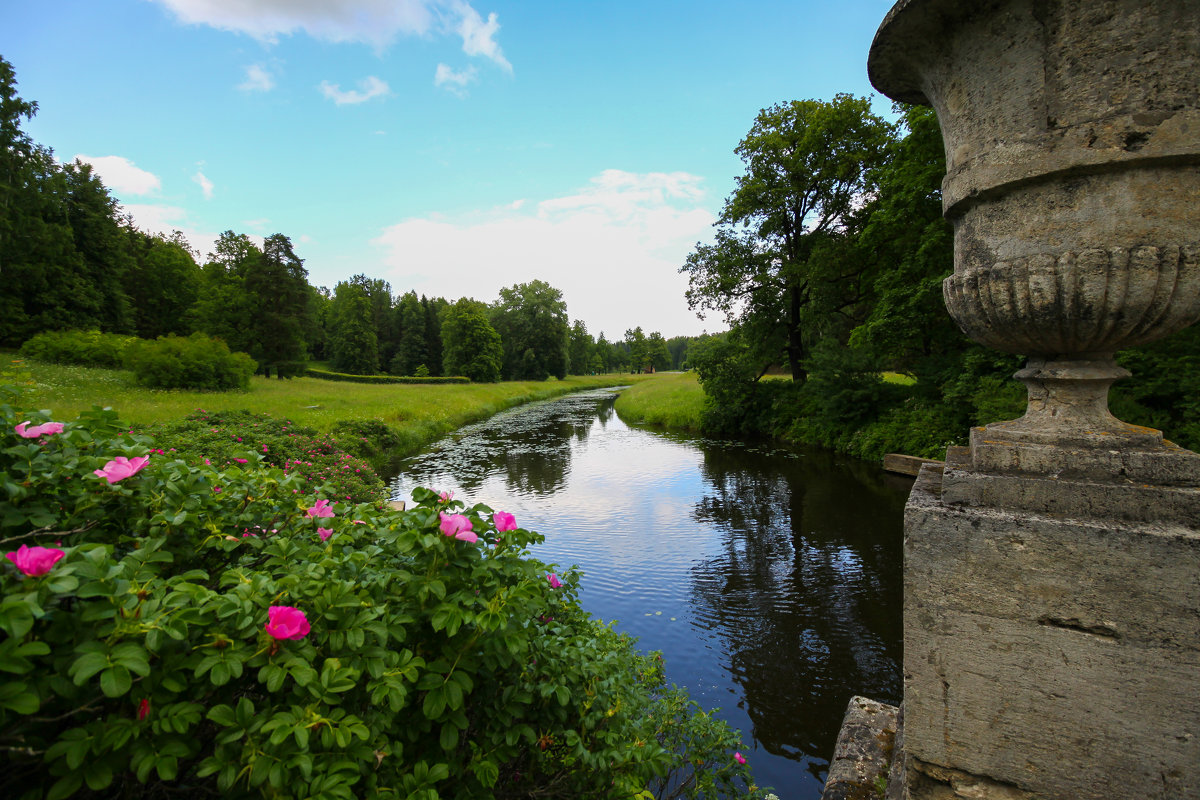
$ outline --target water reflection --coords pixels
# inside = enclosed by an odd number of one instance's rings
[[[523,407],[462,430],[404,464],[392,488],[395,497],[406,497],[416,484],[451,490],[468,503],[483,502],[516,514],[520,524],[547,534],[535,555],[560,565],[578,564],[585,572],[580,601],[589,612],[640,638],[643,648],[664,651],[670,681],[687,686],[694,699],[742,730],[757,779],[787,798],[818,798],[845,704],[857,692],[895,703],[900,691],[901,514],[908,481],[890,482],[874,467],[824,454],[706,440],[628,427],[613,413],[611,392],[600,391]]]

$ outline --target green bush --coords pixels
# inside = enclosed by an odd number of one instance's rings
[[[497,532],[488,506],[441,502],[434,490],[415,490],[413,510],[387,513],[368,505],[330,504],[328,516],[308,517],[320,507],[297,476],[252,465],[220,470],[154,454],[141,471],[127,467],[116,482],[92,474],[120,455],[137,464],[151,442],[128,433],[112,411],[94,411],[37,440],[18,437],[17,422],[41,425],[44,415],[19,413],[0,394],[0,542],[45,547],[29,575],[5,561],[0,569],[0,796],[15,798],[214,796],[288,798],[645,798],[665,789],[685,797],[762,796],[733,757],[736,735],[662,683],[661,658],[637,652],[631,640],[592,620],[577,605],[578,575],[569,571],[552,585],[549,566],[529,557],[527,548],[542,537],[524,529]],[[461,540],[442,534],[439,512],[462,513],[474,529]]]
[[[125,366],[133,371],[138,382],[151,388],[171,389],[222,390],[249,390],[249,382],[257,367],[256,362],[243,352],[233,353],[224,342],[201,333],[195,333],[188,337],[166,336],[152,341],[140,340],[130,346],[125,353]]]
[[[361,429],[343,422],[336,424],[334,433],[325,436],[312,428],[297,425],[290,420],[244,411],[211,412],[199,410],[183,419],[148,427],[143,432],[155,438],[159,454],[182,459],[191,464],[208,463],[220,469],[243,463],[252,463],[278,468],[301,479],[307,492],[323,491],[326,496],[352,502],[378,502],[383,498],[384,482],[364,458],[374,452],[364,446],[357,433]]]
[[[139,341],[136,337],[101,332],[94,330],[87,331],[74,330],[70,331],[49,331],[37,334],[22,344],[19,352],[22,357],[52,363],[114,368],[122,368],[125,352],[130,345]]]
[[[371,384],[467,384],[471,382],[469,378],[460,376],[430,377],[413,377],[390,375],[356,375],[312,369],[308,369],[304,372],[304,376],[331,381],[338,381]]]

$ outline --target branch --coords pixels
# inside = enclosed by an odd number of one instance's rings
[[[22,535],[0,539],[0,545],[44,535],[67,536],[88,531],[100,523],[94,520],[81,527],[64,531],[54,531],[52,525],[39,528]]]
[[[82,712],[91,710],[99,700],[98,699],[85,705],[57,716],[49,718],[41,717],[35,717],[30,719],[30,721],[37,722],[56,722],[71,716]]]

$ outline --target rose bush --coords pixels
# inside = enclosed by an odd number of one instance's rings
[[[46,438],[23,438],[14,426],[47,421],[45,414],[15,413],[13,392],[4,389],[0,404],[0,551],[15,553],[0,564],[0,796],[7,798],[212,796],[285,798],[696,797],[755,794],[746,767],[735,760],[736,735],[663,682],[660,656],[639,653],[630,639],[591,619],[577,604],[578,575],[532,559],[527,549],[540,535],[518,527],[497,531],[493,508],[440,499],[433,490],[417,489],[408,512],[382,511],[375,504],[319,503],[301,476],[253,463],[216,468],[150,452],[152,441],[133,433],[110,411],[95,410]],[[102,475],[117,458],[141,465],[114,483]],[[444,514],[463,518],[445,535]]]

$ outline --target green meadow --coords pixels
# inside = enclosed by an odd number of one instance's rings
[[[640,422],[682,430],[699,431],[705,396],[694,372],[679,373],[661,373],[639,377],[646,379],[631,386],[618,397],[615,407],[622,419],[631,422]]]

